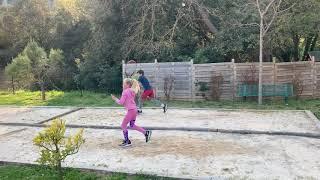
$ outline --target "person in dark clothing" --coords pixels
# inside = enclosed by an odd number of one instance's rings
[[[141,96],[140,100],[138,104],[139,104],[139,108],[138,113],[142,113],[142,107],[143,103],[147,100],[150,100],[158,105],[160,105],[162,107],[164,114],[167,110],[167,104],[162,103],[160,100],[156,99],[155,95],[154,90],[150,84],[148,79],[144,76],[144,72],[143,70],[139,70],[138,72],[139,76],[138,80],[142,86],[144,90]]]

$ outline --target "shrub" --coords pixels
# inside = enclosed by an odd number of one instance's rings
[[[43,165],[48,165],[52,167],[55,167],[58,172],[59,179],[63,179],[63,174],[61,164],[66,158],[66,157],[77,153],[80,147],[85,141],[83,138],[83,129],[80,130],[73,136],[66,137],[65,134],[66,129],[65,122],[60,119],[55,119],[50,126],[45,129],[44,131],[39,133],[33,140],[34,144],[40,148],[40,158],[36,161]]]
[[[222,94],[221,90],[221,87],[224,79],[222,75],[220,74],[218,75],[213,75],[211,78],[211,83],[212,85],[210,89],[211,96],[212,100],[220,100],[221,92]]]
[[[164,92],[166,100],[169,101],[171,96],[171,94],[173,87],[174,81],[174,77],[170,76],[168,76],[164,78]]]
[[[299,99],[302,94],[304,90],[303,81],[301,78],[302,77],[301,73],[295,73],[295,75],[292,81],[293,88],[293,92],[296,99],[297,100]]]
[[[210,90],[207,82],[197,82],[196,81],[195,86],[197,86],[199,91],[200,91],[200,95],[206,100],[208,100],[208,97],[206,96],[206,92]]]
[[[258,83],[258,73],[256,65],[253,63],[252,63],[249,68],[250,69],[248,69],[244,72],[241,74],[242,79],[241,80],[243,84],[252,85],[257,85]]]

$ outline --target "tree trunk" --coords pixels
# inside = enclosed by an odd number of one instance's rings
[[[80,97],[83,97],[83,90],[81,85],[77,83],[77,88],[80,92]]]
[[[259,84],[258,101],[259,105],[263,104],[262,103],[262,81],[263,65],[263,35],[264,31],[263,26],[264,28],[263,23],[263,17],[261,17],[260,24],[260,40],[259,44],[260,42],[259,55]]]
[[[294,61],[299,61],[299,36],[296,34],[293,35],[294,50],[293,54],[294,58]]]
[[[61,163],[61,160],[59,160],[57,170],[58,170],[58,174],[59,180],[63,180],[63,175]]]
[[[11,82],[12,86],[12,90],[13,94],[15,94],[15,90],[14,81],[14,77],[12,76]]]
[[[303,54],[303,60],[306,60],[307,56],[309,52],[311,43],[312,43],[313,37],[314,36],[310,35],[306,38],[306,42]]]
[[[58,172],[58,176],[59,180],[63,180],[63,175],[61,163],[60,150],[58,144],[58,142],[56,141],[54,141],[55,151],[55,153],[59,155],[58,158],[59,159],[54,159],[57,161],[57,165],[56,168]],[[54,157],[56,158],[58,157]]]
[[[81,97],[83,97],[83,92],[84,90],[82,82],[80,82],[80,85]]]
[[[42,100],[45,101],[46,100],[45,91],[45,86],[44,82],[41,82],[40,84],[41,88]]]
[[[314,37],[310,46],[310,51],[314,51],[314,50],[316,46],[317,41],[319,36],[319,34],[316,34]]]

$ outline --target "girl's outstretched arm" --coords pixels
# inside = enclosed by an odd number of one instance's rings
[[[115,101],[119,100],[118,99],[117,97],[112,94],[111,93],[111,98]]]
[[[123,92],[121,98],[119,99],[117,98],[113,95],[111,95],[112,99],[115,100],[116,103],[120,105],[123,105],[126,99],[126,95],[127,97],[126,93]]]

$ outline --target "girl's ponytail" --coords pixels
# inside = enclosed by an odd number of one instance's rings
[[[131,79],[131,83],[132,81],[131,85],[132,83],[131,88],[136,94],[140,91],[140,86],[138,81],[135,79]]]

